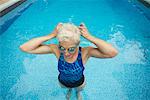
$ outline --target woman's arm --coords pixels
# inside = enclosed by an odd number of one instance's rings
[[[60,24],[58,24],[54,31],[49,35],[40,37],[34,38],[28,41],[22,45],[20,47],[21,50],[28,53],[39,54],[40,54],[54,53],[53,50],[54,47],[55,49],[56,45],[54,44],[47,45],[43,44],[42,43],[55,37],[56,37],[58,28],[60,27]]]
[[[47,45],[41,44],[44,42],[53,38],[54,38],[54,34],[50,34],[50,35],[40,37],[34,38],[26,42],[22,45],[20,47],[21,50],[28,53],[39,54],[41,54],[52,53],[52,50],[51,45]]]
[[[79,28],[80,28],[83,38],[84,37],[90,41],[91,42],[93,43],[98,47],[96,48],[91,47],[91,46],[86,49],[88,49],[88,53],[89,57],[104,58],[110,58],[116,56],[118,53],[117,49],[116,49],[110,44],[106,42],[105,41],[95,37],[89,34],[88,30],[87,29],[84,24],[81,24]]]

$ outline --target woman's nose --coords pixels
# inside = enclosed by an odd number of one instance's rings
[[[68,51],[67,48],[64,52],[65,54],[69,52]]]
[[[67,51],[69,50],[65,50],[64,54],[65,52],[65,55],[69,55],[71,54]]]

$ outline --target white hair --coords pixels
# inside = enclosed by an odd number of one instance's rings
[[[72,40],[76,43],[78,44],[80,41],[80,36],[81,32],[80,32],[79,28],[72,23],[63,23],[61,27],[58,31],[57,37],[59,42],[65,41],[69,41]]]

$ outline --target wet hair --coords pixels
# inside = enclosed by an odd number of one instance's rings
[[[79,45],[80,41],[80,36],[81,32],[80,32],[79,28],[72,23],[63,23],[62,26],[58,31],[57,38],[59,42],[66,41],[70,42],[68,41],[73,41],[77,44],[75,45]]]

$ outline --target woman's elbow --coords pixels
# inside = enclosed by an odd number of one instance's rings
[[[118,55],[119,51],[118,53],[118,50],[115,50],[111,52],[109,56],[111,57],[109,58],[112,58]]]
[[[19,45],[19,49],[22,51],[27,52],[28,51],[25,47],[21,45],[20,47]]]

